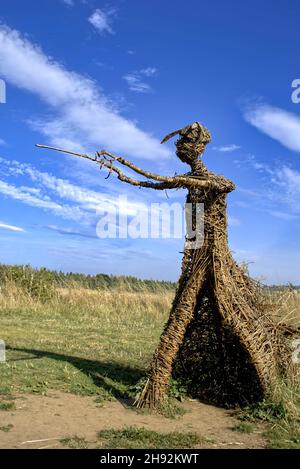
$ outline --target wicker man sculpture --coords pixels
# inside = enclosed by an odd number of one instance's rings
[[[44,146],[40,147],[62,151],[89,159],[115,173],[120,181],[136,186],[158,190],[184,188],[188,191],[187,202],[195,206],[199,203],[204,204],[204,234],[200,247],[190,249],[187,242],[184,251],[181,274],[169,318],[165,326],[151,363],[147,381],[136,403],[138,407],[158,408],[165,396],[171,376],[184,378],[193,394],[206,400],[224,405],[243,404],[260,399],[269,394],[279,375],[286,375],[290,366],[290,353],[285,336],[293,333],[286,326],[275,326],[269,314],[264,311],[258,286],[234,260],[228,247],[227,230],[226,196],[236,188],[232,182],[207,170],[200,157],[211,139],[209,131],[198,121],[166,136],[162,143],[179,133],[176,145],[176,153],[179,159],[190,166],[190,172],[172,177],[161,176],[141,169],[129,161],[104,150],[97,152],[95,157],[75,153]],[[124,174],[120,169],[122,165],[131,169],[145,180],[137,180]]]

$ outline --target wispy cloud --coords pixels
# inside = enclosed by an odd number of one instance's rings
[[[238,164],[242,163],[248,165],[259,173],[262,179],[263,184],[263,188],[256,188],[255,190],[239,188],[239,193],[252,200],[251,204],[241,201],[236,202],[237,206],[247,209],[255,209],[259,211],[264,212],[273,217],[288,221],[299,220],[300,212],[300,172],[286,165],[282,165],[279,161],[274,161],[272,166],[264,162],[260,162],[254,155],[248,155],[242,162],[237,161]]]
[[[64,204],[64,205],[58,203],[52,200],[42,198],[38,197],[27,191],[17,186],[0,180],[0,193],[6,196],[30,206],[40,208],[44,210],[52,212],[53,214],[61,217],[65,219],[81,222],[88,222],[88,217],[86,213],[78,207]]]
[[[26,231],[22,228],[12,225],[6,224],[2,222],[0,222],[0,229],[6,230],[14,232],[23,232]]]
[[[158,72],[157,68],[153,67],[146,67],[148,68],[141,69],[139,73],[142,75],[146,76],[147,77],[155,76]]]
[[[214,146],[213,149],[214,150],[221,152],[232,152],[237,150],[241,148],[239,145],[233,144],[227,144],[229,145],[218,146]]]
[[[0,138],[0,145],[6,145],[6,141],[4,139]]]
[[[299,194],[300,196],[300,172],[289,167],[285,166],[284,166],[280,169],[282,170],[277,171],[277,174],[281,182],[287,186],[288,190],[291,195]]]
[[[273,177],[274,175],[274,168],[270,167],[270,165],[264,162],[257,159],[255,155],[251,154],[246,154],[248,155],[243,155],[243,159],[238,159],[234,160],[234,163],[239,167],[243,167],[246,165],[248,165],[255,170],[260,173],[268,176],[269,179]],[[274,160],[274,167],[276,166],[276,162]]]
[[[169,156],[170,152],[167,147],[161,146],[157,139],[137,127],[136,123],[121,116],[113,104],[101,92],[94,81],[67,69],[43,53],[41,49],[22,36],[19,32],[2,25],[0,29],[0,73],[8,82],[37,96],[48,105],[50,109],[56,113],[55,117],[28,120],[30,124],[37,130],[47,136],[47,142],[59,146],[67,146],[71,149],[83,150],[96,149],[108,147],[112,151],[139,158],[164,158]]]
[[[290,150],[300,152],[300,117],[292,112],[289,112],[280,108],[264,104],[259,104],[257,105],[249,106],[244,113],[245,120],[262,132],[277,141]]]
[[[14,161],[7,160],[0,157],[0,161],[4,176],[18,178],[26,177],[31,180],[34,186],[12,184],[4,180],[0,180],[0,193],[6,196],[30,206],[39,208],[66,220],[76,221],[84,225],[94,225],[99,217],[99,213],[104,206],[106,212],[118,213],[130,216],[144,209],[144,204],[136,201],[125,201],[119,198],[118,194],[111,193],[109,196],[105,194],[73,184],[70,181],[56,177],[46,172],[42,172],[38,170],[31,165]]]
[[[115,12],[113,10],[109,11],[105,11],[101,9],[97,8],[92,14],[88,19],[88,20],[100,34],[104,34],[106,33],[113,34],[114,32],[111,25],[112,20],[112,16],[113,16]]]
[[[278,197],[282,198],[285,203],[289,206],[291,210],[299,216],[300,212],[300,172],[289,167],[284,166],[277,170],[276,171],[274,181],[280,189],[278,192]]]
[[[65,228],[59,227],[55,225],[47,225],[43,227],[49,230],[56,232],[62,235],[71,236],[81,237],[86,238],[90,238],[92,239],[97,238],[96,234],[92,234],[80,231],[70,228]]]
[[[74,0],[62,0],[63,2],[64,3],[69,6],[74,6]]]
[[[130,90],[136,92],[141,93],[145,93],[151,91],[151,86],[147,83],[144,80],[145,76],[147,78],[152,77],[156,75],[158,71],[155,67],[149,67],[136,71],[129,73],[122,78],[127,82],[127,83]]]
[[[264,190],[265,198],[270,201],[286,204],[290,209],[295,210],[299,215],[300,211],[300,172],[288,166],[275,161],[272,167],[266,163],[258,161],[254,155],[249,155],[243,162],[248,164],[262,175],[265,181]],[[280,218],[292,219],[292,214],[276,210],[273,210],[271,214]],[[256,196],[262,197],[259,191]],[[255,196],[255,192],[253,192],[248,194]]]

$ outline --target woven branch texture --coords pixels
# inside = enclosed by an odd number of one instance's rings
[[[288,379],[292,368],[291,353],[286,336],[290,331],[283,326],[277,327],[265,309],[260,286],[248,276],[247,271],[235,262],[228,247],[226,203],[227,192],[234,189],[234,185],[222,177],[208,171],[199,157],[210,139],[209,132],[200,124],[196,123],[177,132],[181,137],[177,142],[177,156],[191,167],[190,179],[202,179],[208,182],[205,188],[189,187],[187,201],[193,204],[204,204],[204,237],[202,246],[197,249],[185,249],[182,264],[182,272],[168,321],[162,333],[158,347],[153,357],[147,382],[136,404],[139,407],[155,408],[160,405],[165,397],[171,375],[185,379],[191,394],[207,401],[226,406],[244,405],[264,398],[271,394],[279,376]]]

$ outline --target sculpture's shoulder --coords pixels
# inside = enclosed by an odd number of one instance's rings
[[[221,175],[214,173],[206,169],[200,172],[194,173],[191,172],[186,174],[186,176],[199,181],[205,181],[208,187],[210,187],[215,190],[222,192],[229,192],[234,191],[236,187],[234,183],[230,180]],[[202,188],[206,191],[208,189]]]
[[[230,192],[236,189],[236,185],[230,180],[226,178],[222,175],[216,174],[212,172],[209,172],[209,174],[208,178],[213,182],[217,189],[219,188],[221,192]]]

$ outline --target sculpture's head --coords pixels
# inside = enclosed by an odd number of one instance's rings
[[[177,150],[176,153],[179,158],[184,162],[188,164],[193,167],[197,161],[204,151],[207,144],[211,141],[211,137],[210,133],[207,128],[198,122],[196,122],[183,128],[175,131],[169,134],[163,139],[161,143],[165,142],[174,136],[178,134],[182,137],[178,139],[176,143]]]

